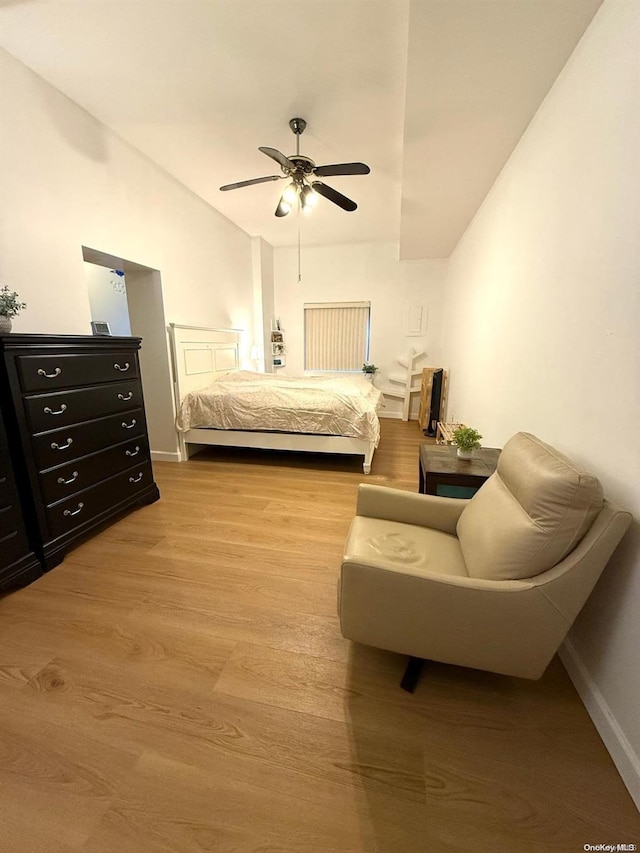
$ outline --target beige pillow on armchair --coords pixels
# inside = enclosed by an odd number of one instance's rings
[[[507,442],[499,458],[497,470],[473,497],[457,522],[457,532],[467,569],[470,577],[497,580],[510,580],[534,577],[555,565],[574,549],[590,527],[603,506],[603,492],[599,480],[560,453],[531,434],[519,432]]]

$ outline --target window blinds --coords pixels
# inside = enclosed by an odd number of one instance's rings
[[[368,354],[370,303],[316,303],[304,305],[305,333],[305,370],[326,370],[345,371],[361,369],[363,362],[367,360]]]

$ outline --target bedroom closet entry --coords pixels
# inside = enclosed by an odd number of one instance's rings
[[[140,365],[152,456],[154,460],[177,460],[171,376],[160,271],[87,247],[82,247],[93,323],[108,323],[108,332],[114,335],[131,335],[141,337]],[[104,327],[98,326],[96,332],[107,331]],[[100,311],[107,316],[97,316]]]

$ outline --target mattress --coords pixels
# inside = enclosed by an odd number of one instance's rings
[[[182,401],[176,420],[177,429],[182,432],[198,428],[209,428],[248,431],[266,431],[347,436],[368,440],[379,446],[380,430],[377,412],[382,403],[382,392],[361,376],[333,375],[293,377],[244,371],[235,371],[223,375],[207,387],[188,393]]]

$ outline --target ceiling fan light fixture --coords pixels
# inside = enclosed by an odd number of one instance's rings
[[[300,197],[302,209],[305,213],[311,212],[317,203],[318,199],[318,196],[310,185],[305,185],[301,191]]]
[[[284,217],[290,212],[292,205],[282,197],[281,198],[276,208],[275,215],[278,217]]]
[[[298,190],[297,186],[295,182],[292,182],[286,186],[282,195],[282,201],[288,204],[290,209],[293,204],[294,204],[298,197]]]

